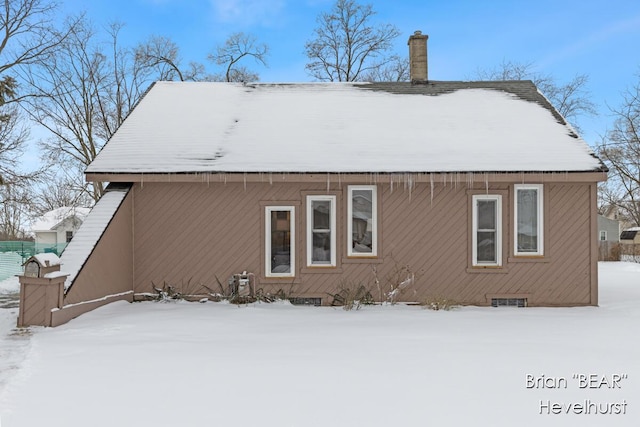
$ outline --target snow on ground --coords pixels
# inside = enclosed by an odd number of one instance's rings
[[[379,306],[348,312],[338,308],[296,307],[283,303],[236,306],[220,303],[114,303],[53,329],[31,328],[32,336],[20,350],[25,355],[6,383],[0,382],[1,426],[270,426],[474,426],[636,426],[640,417],[640,265],[628,263],[600,263],[600,307],[501,309],[467,307],[443,313],[405,306]],[[0,334],[1,351],[17,347],[18,339],[7,337],[6,330]],[[0,310],[0,328],[7,327],[5,310]],[[580,388],[580,378],[593,378],[586,388]],[[537,387],[527,388],[527,374],[531,379]],[[570,410],[590,414],[562,413],[571,404]],[[621,413],[594,414],[596,410]]]
[[[0,295],[4,294],[15,293],[19,293],[20,287],[19,282],[17,276],[13,276],[1,281],[0,282]]]

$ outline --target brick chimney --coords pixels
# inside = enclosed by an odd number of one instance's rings
[[[421,31],[415,31],[415,33],[409,37],[408,43],[409,47],[410,69],[410,79],[412,83],[424,83],[428,81],[427,49],[427,42],[428,36],[421,33]]]

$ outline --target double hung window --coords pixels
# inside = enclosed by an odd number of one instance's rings
[[[544,254],[543,249],[543,186],[538,184],[533,185],[514,185],[515,192],[514,233],[514,254],[517,256],[540,256]]]
[[[472,195],[473,204],[472,211],[472,250],[473,266],[502,266],[502,196],[498,195]]]
[[[336,196],[330,195],[314,195],[312,196],[307,196],[307,266],[336,266]]]

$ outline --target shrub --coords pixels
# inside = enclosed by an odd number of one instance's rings
[[[456,301],[444,298],[438,297],[429,297],[420,304],[426,309],[434,310],[436,311],[441,310],[448,311],[455,308],[459,306],[459,305]]]
[[[369,305],[374,304],[374,300],[370,291],[364,285],[351,283],[343,281],[341,281],[338,287],[338,292],[334,294],[329,294],[333,299],[331,305],[334,306],[342,306],[344,310],[360,309],[362,305]]]
[[[415,283],[416,277],[415,273],[408,264],[400,264],[392,255],[391,258],[394,262],[394,266],[391,272],[386,276],[384,286],[381,284],[376,267],[372,267],[374,278],[374,282],[379,294],[380,302],[385,301],[392,305],[396,304],[399,297],[402,294]]]

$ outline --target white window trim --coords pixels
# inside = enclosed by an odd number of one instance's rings
[[[265,277],[295,277],[295,260],[296,256],[295,249],[295,206],[265,206]],[[290,250],[291,256],[290,273],[272,273],[271,270],[271,213],[275,211],[290,211]]]
[[[377,205],[377,186],[373,185],[350,185],[348,188],[348,196],[347,241],[347,250],[348,256],[357,257],[377,257],[377,236],[378,232]],[[372,253],[353,252],[353,222],[352,220],[353,210],[352,202],[354,190],[371,190],[372,198]]]
[[[314,267],[336,267],[336,196],[332,195],[307,195],[307,202],[307,266]],[[329,263],[314,263],[312,258],[313,252],[313,214],[312,203],[315,201],[330,201],[330,238],[331,242],[330,246],[331,254],[331,258]]]
[[[493,266],[497,267],[502,266],[502,195],[472,195],[472,265],[480,267],[489,266]],[[477,215],[477,202],[480,200],[496,200],[496,262],[478,262],[477,255],[477,236],[478,232]]]
[[[543,184],[515,184],[514,189],[514,256],[544,256],[544,209]],[[537,224],[538,250],[535,252],[522,252],[518,251],[518,225],[517,221],[518,215],[518,190],[531,190],[533,189],[537,190],[537,211],[538,219]]]
[[[605,230],[600,230],[599,236],[599,240],[602,241],[606,241],[607,239],[607,231]],[[602,238],[603,236],[604,238],[604,239]]]

